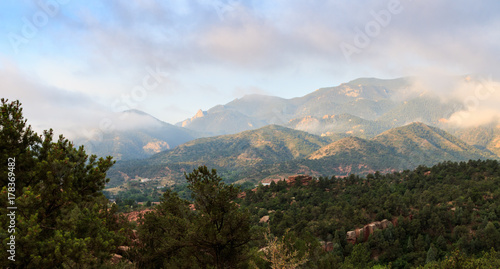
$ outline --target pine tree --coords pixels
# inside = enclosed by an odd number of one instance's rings
[[[426,263],[432,262],[437,260],[438,251],[437,250],[434,246],[434,244],[431,244],[427,252],[426,259]]]
[[[240,210],[238,205],[233,202],[237,197],[240,192],[240,188],[233,185],[226,185],[217,174],[214,168],[210,172],[206,166],[201,166],[186,176],[192,196],[196,210],[196,214],[194,222],[194,230],[190,235],[190,239],[197,250],[195,254],[199,260],[206,264],[210,264],[217,268],[235,268],[237,265],[246,260],[245,248],[250,239],[249,213]]]
[[[412,252],[414,248],[411,236],[409,236],[408,239],[406,247],[408,252]]]
[[[371,257],[371,253],[366,244],[360,243],[359,243],[354,246],[352,251],[350,255],[346,258],[342,268],[369,268],[372,266]]]
[[[107,212],[107,201],[100,191],[104,188],[106,181],[106,172],[113,164],[111,157],[105,159],[87,155],[82,147],[75,149],[73,144],[62,136],[54,143],[52,129],[39,136],[26,124],[19,101],[10,102],[2,98],[0,124],[0,157],[4,165],[1,169],[3,187],[0,196],[0,223],[8,223],[7,214],[8,189],[7,178],[15,178],[15,205],[17,209],[15,223],[16,253],[15,262],[7,263],[7,252],[0,253],[0,264],[3,268],[8,267],[49,268],[83,266],[95,266],[107,262],[116,246],[124,241],[124,237],[109,229],[110,215],[102,212]],[[8,158],[15,159],[13,171],[7,171]],[[3,224],[0,228],[0,234],[8,234],[6,228]]]
[[[141,244],[135,250],[134,258],[142,268],[207,268],[239,268],[246,264],[246,247],[250,239],[249,216],[247,212],[240,210],[238,205],[233,202],[240,192],[240,188],[224,184],[214,169],[210,171],[206,166],[202,166],[185,176],[188,182],[194,204],[192,206],[185,200],[179,198],[177,194],[170,191],[165,193],[161,202],[156,211],[146,214],[142,224],[139,228],[139,237]]]
[[[191,228],[194,215],[189,208],[189,203],[178,197],[177,193],[167,190],[162,197],[160,205],[156,206],[154,211],[145,215],[141,225],[138,228],[140,246],[133,249],[133,256],[139,268],[162,268],[166,267],[175,268],[197,268],[197,263],[192,254],[193,250],[192,246],[187,237]]]

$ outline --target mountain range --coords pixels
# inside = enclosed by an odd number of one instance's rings
[[[89,152],[102,156],[111,154],[118,160],[146,158],[162,150],[169,149],[196,138],[227,134],[232,134],[260,128],[270,124],[275,124],[319,135],[345,134],[365,138],[371,138],[389,129],[416,121],[440,127],[441,121],[462,108],[459,102],[451,101],[444,103],[437,97],[425,92],[414,92],[412,77],[386,80],[371,78],[361,78],[334,87],[322,88],[302,97],[287,99],[272,96],[258,95],[247,95],[223,105],[218,105],[206,111],[200,110],[192,117],[174,125],[160,121],[152,116],[137,110],[130,110],[122,113],[141,115],[147,120],[158,123],[153,126],[132,128],[105,133],[100,139],[75,138],[75,142],[85,145]]]
[[[202,165],[214,168],[229,182],[257,182],[268,179],[277,179],[296,174],[307,174],[316,176],[327,175],[347,176],[352,173],[361,174],[375,173],[379,171],[384,173],[414,168],[420,165],[430,165],[445,161],[465,161],[471,159],[494,159],[499,157],[487,149],[482,150],[470,145],[440,129],[420,123],[413,123],[408,125],[391,129],[370,139],[356,137],[328,136],[320,136],[276,125],[269,125],[256,130],[247,131],[236,134],[197,139],[181,145],[171,150],[164,151],[147,159],[122,162],[117,163],[110,172],[110,186],[117,186],[134,179],[146,178],[158,180],[158,185],[171,185],[183,182],[183,173]]]
[[[427,124],[438,125],[442,119],[446,119],[452,114],[462,108],[459,102],[451,101],[443,103],[441,99],[424,91],[418,93],[412,88],[413,82],[412,78],[403,78],[388,80],[369,78],[361,78],[334,87],[322,88],[302,97],[289,99],[260,95],[248,95],[223,105],[216,106],[204,112],[200,110],[194,117],[178,123],[176,125],[210,135],[232,134],[247,130],[255,129],[271,124],[275,124],[320,135],[327,135],[333,133],[346,133],[358,136],[372,137],[386,130],[416,121],[420,121]]]
[[[90,139],[82,137],[77,137],[73,143],[84,145],[88,152],[100,156],[113,156],[115,160],[121,160],[142,159],[165,150],[171,149],[181,144],[201,136],[197,132],[184,128],[179,127],[162,121],[148,114],[138,110],[128,110],[121,113],[120,117],[125,121],[129,119],[139,120],[147,123],[132,128],[118,129],[107,132],[103,132],[101,137]]]
[[[493,123],[476,127],[460,128],[446,123],[452,114],[463,109],[462,103],[452,98],[445,100],[424,89],[417,90],[412,77],[386,80],[371,78],[360,78],[338,86],[318,89],[304,96],[290,99],[261,95],[247,95],[223,105],[218,105],[205,111],[200,110],[192,117],[174,125],[160,121],[152,116],[137,110],[130,110],[122,113],[136,116],[152,124],[105,133],[100,140],[78,140],[74,142],[84,144],[89,152],[102,156],[111,155],[119,161],[110,172],[110,186],[117,186],[128,180],[140,178],[154,178],[163,186],[182,182],[182,174],[201,164],[216,168],[222,176],[231,182],[257,181],[300,173],[346,176],[351,173],[368,174],[376,171],[387,172],[414,168],[419,165],[431,165],[448,160],[459,161],[473,159],[500,158],[500,125]],[[462,81],[466,77],[453,78]]]

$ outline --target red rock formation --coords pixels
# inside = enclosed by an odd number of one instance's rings
[[[290,176],[286,181],[288,185],[294,185],[298,179],[299,180],[301,181],[301,185],[306,186],[308,185],[311,180],[312,182],[312,177],[308,175],[297,175],[293,176]]]
[[[363,242],[366,242],[371,234],[373,234],[375,230],[382,230],[388,228],[390,222],[392,225],[392,222],[386,219],[383,219],[385,220],[373,222],[364,226],[363,228],[359,228],[352,231],[348,231],[346,235],[346,240],[354,245],[358,239],[362,236],[363,238]]]
[[[265,215],[267,216],[263,216],[260,220],[259,223],[265,223],[269,222],[269,217],[270,219],[269,215]]]
[[[129,213],[125,213],[123,214],[127,219],[129,222],[132,221],[140,221],[141,218],[140,217],[141,215],[145,215],[148,211],[149,212],[153,211],[153,209],[143,209],[145,210],[138,211],[134,211]]]
[[[333,242],[329,241],[327,242],[321,241],[320,243],[324,251],[329,252],[333,251]]]

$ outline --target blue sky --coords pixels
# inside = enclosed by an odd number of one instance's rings
[[[105,115],[127,107],[142,110],[166,122],[175,123],[195,114],[198,109],[206,109],[252,93],[272,95],[288,98],[302,96],[318,88],[332,86],[360,77],[392,78],[411,75],[426,75],[441,76],[477,73],[498,77],[500,57],[500,1],[412,1],[408,0],[352,1],[307,1],[291,0],[261,1],[228,0],[114,1],[86,1],[66,0],[14,1],[0,2],[0,85],[2,96],[23,101],[26,116],[37,129],[56,128],[77,129],[81,126],[96,126]]]

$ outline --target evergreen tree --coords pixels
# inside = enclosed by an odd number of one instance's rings
[[[238,205],[233,202],[237,197],[240,192],[240,188],[233,185],[226,185],[217,174],[214,168],[210,172],[206,166],[201,166],[186,176],[192,196],[196,210],[193,230],[190,234],[190,239],[197,250],[195,254],[199,260],[206,264],[210,264],[217,268],[235,268],[240,264],[246,260],[245,252],[245,248],[250,239],[250,231],[249,217],[248,213],[240,210]]]
[[[412,239],[410,235],[408,238],[408,239],[406,247],[408,252],[412,252],[414,248],[413,245]]]
[[[342,268],[348,269],[355,268],[370,268],[372,265],[371,259],[371,255],[370,251],[366,245],[367,244],[365,244],[360,243],[355,245],[353,249],[351,254],[347,257],[346,258]]]
[[[52,268],[82,266],[98,266],[107,262],[118,245],[124,243],[125,238],[117,233],[119,227],[109,224],[116,220],[107,213],[107,201],[100,191],[104,188],[106,181],[106,171],[114,164],[111,157],[98,159],[95,155],[89,157],[82,147],[75,148],[72,143],[62,136],[54,143],[52,130],[45,131],[42,137],[33,132],[23,117],[20,101],[10,102],[2,98],[0,124],[0,156],[2,164],[7,164],[10,157],[14,164],[9,172],[6,165],[1,169],[2,191],[0,195],[0,223],[7,223],[7,202],[10,191],[15,189],[15,205],[18,209],[15,214],[15,233],[8,232],[3,224],[0,228],[0,235],[15,235],[16,249],[15,261],[9,261],[7,257],[8,253],[4,251],[0,254],[0,266],[14,268]],[[5,181],[9,178],[14,178],[15,188]]]
[[[500,233],[493,223],[492,222],[488,222],[488,223],[484,229],[479,233],[483,243],[484,243],[486,248],[488,249],[493,248],[497,248],[497,250],[500,246]]]
[[[189,233],[192,225],[193,215],[189,207],[189,203],[178,197],[177,193],[167,190],[164,194],[159,205],[157,206],[155,211],[145,215],[141,225],[138,227],[139,239],[140,244],[132,250],[133,259],[137,262],[138,267],[143,268],[197,268],[198,264],[194,259],[192,245],[186,237]]]
[[[215,268],[239,268],[246,265],[246,247],[250,239],[250,222],[248,213],[239,209],[238,205],[233,202],[241,190],[233,185],[226,185],[214,170],[209,171],[206,166],[202,166],[186,176],[194,203],[191,209],[188,201],[182,199],[175,193],[167,191],[156,211],[146,214],[142,224],[139,228],[139,237],[141,244],[135,251],[135,259],[140,267],[147,268],[206,268],[207,266]]]
[[[431,244],[428,251],[427,252],[426,259],[426,263],[432,262],[437,260],[438,251],[437,250],[434,246],[434,244]]]

